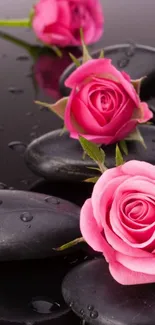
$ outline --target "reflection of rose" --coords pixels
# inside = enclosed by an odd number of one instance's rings
[[[45,91],[47,95],[57,100],[62,96],[59,92],[59,79],[65,68],[72,62],[67,52],[63,52],[63,57],[61,58],[47,54],[42,54],[37,60],[34,66],[34,75],[36,80],[39,87]],[[71,48],[71,52],[73,52],[72,50]]]
[[[103,17],[102,8],[99,0],[39,0],[37,4],[34,7],[34,14],[32,24],[35,32],[37,36],[43,43],[53,45],[63,46],[73,45],[77,46],[81,44],[80,35],[80,28],[82,27],[84,35],[85,43],[90,44],[95,42],[101,37],[103,30]]]
[[[127,285],[145,283],[155,282],[155,166],[145,162],[137,161],[130,161],[121,166],[107,170],[99,179],[95,185],[91,199],[87,200],[81,210],[80,225],[83,236],[90,246],[96,251],[102,252],[109,264],[109,268],[112,275],[119,283]]]
[[[139,97],[131,82],[130,77],[127,73],[118,71],[112,64],[110,59],[92,59],[79,67],[69,76],[65,83],[66,86],[72,89],[67,105],[65,113],[65,124],[72,138],[78,138],[80,134],[87,139],[95,143],[104,144],[110,144],[118,141],[124,138],[136,128],[137,124],[146,122],[152,118],[152,113],[149,109],[147,104],[140,101]]]

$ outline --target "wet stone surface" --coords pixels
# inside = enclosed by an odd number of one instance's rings
[[[55,256],[55,255],[66,254],[66,251],[61,253],[54,250],[54,249],[76,238],[80,237],[79,220],[80,209],[75,205],[67,201],[55,197],[22,191],[6,190],[0,190],[0,226],[1,230],[0,235],[0,261],[31,259],[37,259]],[[68,251],[68,253],[75,251],[73,249]]]
[[[65,301],[79,317],[83,319],[90,324],[101,325],[109,324],[114,325],[118,324],[121,325],[153,325],[155,317],[155,308],[154,310],[155,298],[154,294],[155,284],[132,286],[124,286],[117,283],[112,277],[109,271],[108,266],[103,257],[95,260],[86,262],[74,268],[65,278],[62,285],[62,290]]]
[[[1,281],[0,304],[0,323],[3,324],[33,324],[32,325],[40,323],[44,325],[52,324],[56,325],[65,324],[77,324],[79,323],[78,319],[64,302],[61,292],[61,283],[65,275],[72,266],[63,259],[61,258],[53,258],[53,260],[48,259],[40,261],[31,261],[9,262],[1,263]]]
[[[98,171],[91,170],[87,167],[96,167],[95,163],[87,157],[83,160],[82,158],[83,152],[81,147],[78,141],[70,138],[67,132],[60,136],[61,130],[57,130],[49,133],[37,139],[30,144],[27,149],[25,155],[25,160],[28,166],[33,172],[49,181],[55,181],[78,182],[94,176],[99,175]],[[127,144],[129,153],[127,157],[124,157],[125,160],[133,160],[131,159],[143,160],[153,164],[155,164],[155,127],[151,125],[144,125],[139,127],[139,128],[147,146],[147,151],[139,142],[133,141]],[[106,154],[106,164],[108,168],[115,166],[115,145],[111,145],[103,148]]]

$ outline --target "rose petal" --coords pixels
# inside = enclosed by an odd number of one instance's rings
[[[129,83],[119,70],[117,70],[111,63],[111,59],[107,59],[103,58],[105,59],[94,59],[90,60],[75,70],[68,78],[65,83],[66,87],[72,88],[77,85],[80,85],[88,76],[89,78],[93,75],[99,76],[106,77],[106,75],[113,76],[115,79],[117,81],[122,85],[128,94],[135,104],[136,107],[139,107],[140,101],[140,100],[136,92],[131,83]],[[108,79],[110,79],[109,76]]]
[[[140,123],[144,123],[146,122],[152,118],[153,118],[153,113],[149,108],[147,103],[143,102],[141,102],[140,107],[141,105],[141,109],[143,113],[143,117],[137,121]]]
[[[111,274],[115,280],[119,283],[123,285],[133,285],[140,284],[151,283],[155,282],[155,275],[151,275],[140,272],[135,272],[128,269],[119,263],[117,262],[113,262],[115,263],[110,263],[109,268]]]
[[[126,267],[131,270],[137,272],[141,272],[142,269],[143,271],[143,273],[149,274],[155,276],[155,256],[152,255],[152,257],[133,257],[121,254],[122,253],[116,252],[116,260],[125,267]]]
[[[81,210],[80,219],[80,227],[82,235],[86,241],[94,250],[99,252],[103,252],[104,255],[107,261],[113,260],[114,258],[114,251],[106,241],[102,235],[97,224],[93,214],[91,199],[88,199],[84,204]]]
[[[33,23],[33,27],[36,31],[37,30],[46,25],[51,24],[56,22],[58,14],[58,5],[56,0],[50,1],[52,0],[41,0],[34,6],[35,14],[32,23]],[[36,18],[38,23],[36,26]]]
[[[94,186],[92,196],[92,203],[93,207],[94,215],[98,224],[101,226],[101,220],[100,209],[99,205],[104,191],[110,181],[123,175],[122,170],[121,172],[121,167],[116,167],[118,168],[113,168],[106,170],[98,180]],[[112,197],[112,194],[111,195]]]
[[[136,175],[147,177],[151,179],[151,180],[155,180],[155,166],[147,162],[134,160],[130,160],[121,166],[121,172],[126,175],[133,176],[138,176]]]

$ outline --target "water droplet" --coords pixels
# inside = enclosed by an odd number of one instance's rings
[[[24,153],[26,149],[26,145],[23,143],[19,141],[13,141],[9,143],[8,146],[9,148],[19,153]]]
[[[9,187],[5,184],[0,182],[0,190],[7,189]]]
[[[24,212],[20,215],[20,219],[24,222],[28,222],[32,221],[33,217],[30,212]]]
[[[2,205],[3,201],[1,199],[0,201],[0,205]]]
[[[40,111],[44,111],[49,112],[49,109],[48,108],[43,106],[39,106]]]
[[[49,196],[45,198],[45,202],[58,205],[59,203],[60,205],[60,200],[58,198]]]
[[[124,58],[123,58],[117,61],[117,64],[119,68],[125,68],[128,64],[130,60],[128,60],[130,59],[126,57]]]
[[[94,306],[92,305],[88,305],[87,308],[89,311],[93,311],[94,310]]]
[[[74,304],[74,302],[70,302],[69,305],[70,308],[72,308]]]
[[[98,316],[98,312],[95,310],[90,313],[90,317],[93,319],[96,319]]]
[[[82,309],[81,308],[80,313],[83,317],[84,313],[84,310]]]
[[[20,55],[15,59],[18,61],[28,61],[30,59],[29,56],[25,55]]]
[[[129,43],[129,47],[125,50],[125,54],[127,57],[131,57],[134,56],[136,48],[136,45],[133,43]]]
[[[82,324],[80,325],[85,325],[86,323],[86,322],[83,318],[80,323]]]
[[[16,189],[13,187],[9,187],[9,191],[10,190],[12,191]]]
[[[32,112],[28,112],[27,111],[26,116],[33,116],[33,113]]]
[[[47,298],[41,297],[36,298],[32,299],[31,306],[33,310],[34,311],[41,314],[49,314],[53,312],[57,312],[59,310],[60,306],[60,304],[56,302],[52,301],[50,301],[52,300]]]
[[[30,135],[33,139],[34,138],[37,136],[36,133],[37,132],[34,132],[30,133]]]
[[[24,92],[24,90],[20,88],[10,87],[9,86],[8,90],[10,93],[15,94],[20,94]]]

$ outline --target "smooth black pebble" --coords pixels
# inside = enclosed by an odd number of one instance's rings
[[[65,278],[62,285],[62,290],[63,296],[66,302],[76,314],[90,324],[99,325],[108,325],[106,324],[115,325],[117,324],[122,325],[154,325],[155,321],[155,307],[154,309],[155,301],[155,284],[127,286],[121,285],[114,280],[110,274],[108,266],[103,257],[95,260],[84,263],[74,268]]]
[[[60,253],[52,249],[56,248],[81,236],[79,228],[79,221],[80,209],[74,204],[56,197],[55,197],[29,192],[9,190],[0,190],[0,261],[13,260],[36,259],[49,257],[62,254],[66,254],[66,251]],[[75,249],[73,248],[67,252],[71,252]]]
[[[50,325],[79,324],[79,321],[75,314],[71,311],[65,303],[61,291],[61,284],[65,275],[71,267],[61,258],[56,258],[50,259],[25,261],[5,262],[1,262],[0,269],[1,267],[0,296],[0,324],[7,325],[9,324],[14,325],[21,324],[30,325]]]
[[[36,174],[52,182],[59,182],[63,181],[70,182],[79,182],[99,174],[97,171],[89,169],[88,167],[96,167],[96,164],[92,160],[87,157],[84,159],[82,158],[83,152],[81,147],[78,141],[70,138],[68,132],[64,133],[61,137],[60,134],[61,130],[57,130],[52,132],[48,133],[33,141],[28,147],[25,153],[25,159],[26,163],[31,170]],[[144,125],[139,127],[140,130],[146,144],[147,150],[137,141],[132,141],[127,143],[128,147],[129,154],[123,159],[127,160],[131,160],[133,159],[145,161],[150,163],[155,164],[155,127],[150,125]],[[115,145],[110,145],[104,148],[106,155],[106,164],[108,168],[115,167]]]
[[[144,85],[141,90],[141,95],[142,100],[149,100],[152,96],[155,97],[154,83],[155,75],[155,48],[148,46],[135,44],[131,43],[132,44],[118,44],[110,46],[104,48],[104,56],[111,59],[113,64],[117,69],[122,70],[126,72],[130,75],[132,79],[136,79],[140,78],[144,76],[150,76],[148,80],[145,80]],[[70,92],[69,88],[65,87],[65,81],[69,76],[76,68],[75,64],[73,63],[62,73],[60,80],[59,85],[62,96],[68,96]],[[98,58],[101,50],[97,50],[90,55],[94,58]]]

